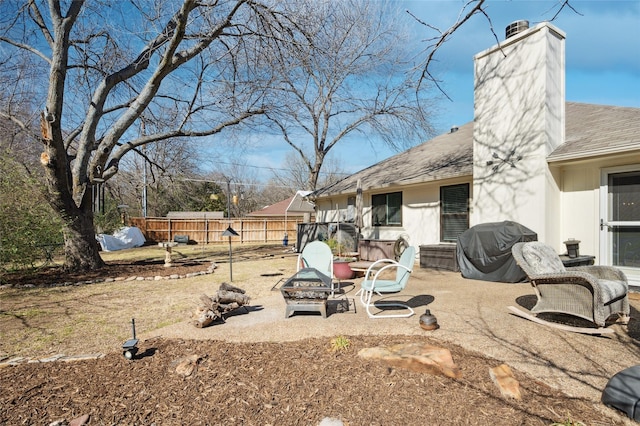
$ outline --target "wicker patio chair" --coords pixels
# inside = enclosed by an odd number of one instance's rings
[[[623,272],[615,267],[603,266],[579,266],[566,269],[553,248],[541,242],[534,241],[517,243],[512,248],[512,253],[516,262],[524,271],[535,290],[537,297],[537,303],[531,310],[534,314],[545,313],[557,313],[566,314],[585,319],[593,323],[598,327],[605,327],[605,321],[614,314],[618,314],[625,322],[629,319],[628,285],[627,278]]]

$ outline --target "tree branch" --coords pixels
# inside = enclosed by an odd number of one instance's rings
[[[29,0],[29,7],[30,15],[32,19],[40,29],[45,39],[52,49],[54,45],[54,38],[51,33],[47,26],[41,13],[34,0]]]
[[[6,37],[0,36],[0,41],[1,41],[14,46],[18,48],[29,52],[34,54],[39,57],[45,61],[49,64],[51,64],[51,59],[45,55],[45,54],[31,46],[21,43],[15,41]]]
[[[210,136],[219,133],[229,127],[239,124],[250,117],[265,113],[261,110],[247,111],[232,119],[220,124],[213,128],[201,131],[177,129],[168,132],[158,133],[141,137],[129,142],[121,144],[119,149],[113,153],[101,177],[107,180],[117,173],[119,163],[123,156],[131,150],[144,145],[174,138],[185,137],[201,137]],[[91,169],[91,179],[98,176],[94,175],[95,171],[101,168],[99,163],[92,161],[93,166]]]
[[[418,84],[416,88],[416,93],[420,90],[424,81],[429,78],[431,80],[428,68],[432,61],[436,53],[439,49],[448,39],[456,31],[474,15],[480,13],[486,14],[482,8],[485,0],[469,0],[462,9],[466,9],[470,5],[474,4],[470,11],[465,14],[461,19],[459,18],[453,25],[443,32],[430,25],[425,24],[425,23],[414,16],[411,12],[407,11],[418,22],[432,29],[436,29],[440,34],[436,39],[435,43],[427,47],[428,54],[423,66],[422,67],[422,71],[418,80]],[[437,87],[440,88],[439,84]],[[446,95],[443,91],[442,93]]]

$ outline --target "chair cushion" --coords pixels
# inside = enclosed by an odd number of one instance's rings
[[[399,292],[405,287],[401,285],[395,281],[391,280],[381,280],[379,279],[375,281],[375,290],[381,293]],[[363,280],[361,285],[363,289],[367,291],[371,291],[373,282],[373,280]]]
[[[602,290],[603,301],[605,304],[613,300],[624,296],[628,291],[628,287],[626,283],[622,281],[599,279],[597,281]]]
[[[564,273],[566,270],[557,253],[549,246],[540,242],[531,242],[525,244],[522,249],[522,256],[527,263],[529,267],[530,272],[537,275],[559,273]]]

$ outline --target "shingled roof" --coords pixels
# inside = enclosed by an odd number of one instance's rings
[[[469,122],[454,132],[446,133],[364,169],[330,186],[318,190],[311,196],[316,197],[355,193],[358,179],[360,179],[363,190],[380,189],[400,185],[410,185],[457,177],[473,176],[473,122]],[[640,150],[640,108],[622,107],[567,102],[565,114],[565,143],[558,147],[548,158],[548,162],[555,162],[587,158],[607,154]]]
[[[306,213],[315,213],[314,205],[307,200],[306,196],[310,194],[310,191],[299,190],[294,195],[287,199],[265,207],[262,209],[247,214],[247,216],[254,217],[292,216],[298,216],[302,217]]]
[[[602,155],[640,150],[640,108],[609,106],[566,102],[565,143],[561,145],[547,157],[548,162],[552,162],[585,158]]]
[[[438,136],[426,142],[380,162],[356,173],[332,185],[316,191],[313,196],[317,197],[338,194],[355,193],[357,182],[359,178],[363,189],[382,188],[394,186],[415,184],[461,176],[472,175],[473,152],[472,148],[473,130],[473,122],[463,125],[456,131]]]

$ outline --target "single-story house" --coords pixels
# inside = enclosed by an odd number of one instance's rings
[[[299,190],[292,196],[286,199],[258,210],[248,213],[247,217],[255,218],[274,219],[280,219],[284,220],[289,219],[300,219],[308,222],[315,213],[314,204],[308,201],[307,197],[311,191],[307,191]]]
[[[539,240],[550,244],[560,253],[566,252],[564,241],[571,239],[580,240],[579,253],[594,255],[596,264],[618,266],[627,274],[632,284],[640,285],[640,108],[619,107],[565,102],[565,34],[551,23],[541,23],[509,37],[497,45],[475,55],[474,121],[358,172],[330,186],[318,190],[311,195],[316,205],[316,221],[325,222],[336,221],[355,205],[357,192],[361,190],[363,210],[362,238],[392,240],[402,235],[415,247],[426,245],[455,245],[458,235],[475,224],[508,220],[517,222],[536,232]]]

